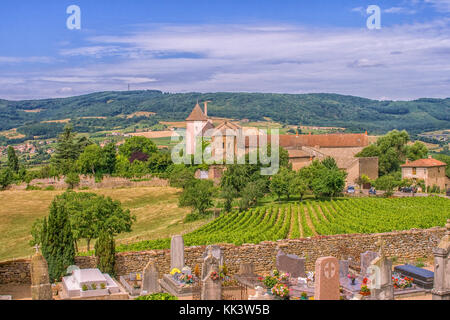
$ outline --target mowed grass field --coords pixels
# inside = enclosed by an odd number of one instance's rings
[[[137,188],[95,189],[78,192],[92,192],[110,197],[115,200],[121,201],[124,208],[130,209],[131,213],[136,215],[137,219],[132,232],[120,234],[117,238],[117,244],[127,244],[132,242],[169,237],[174,234],[185,233],[193,230],[208,221],[197,221],[189,223],[182,222],[191,209],[178,207],[178,197],[180,190],[168,187],[139,187]],[[0,261],[8,260],[14,258],[21,258],[28,257],[35,251],[29,245],[31,227],[35,219],[48,216],[50,203],[56,195],[63,193],[63,191],[2,191],[0,195]],[[84,243],[80,243],[80,251],[85,250]]]

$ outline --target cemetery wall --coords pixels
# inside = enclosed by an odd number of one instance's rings
[[[445,228],[434,228],[423,230],[415,229],[404,231],[376,234],[362,234],[319,236],[304,239],[282,240],[275,242],[263,242],[257,245],[249,244],[238,246],[227,244],[221,245],[224,255],[224,260],[232,274],[238,272],[240,262],[252,262],[256,272],[262,275],[269,274],[275,267],[276,252],[281,249],[286,253],[295,254],[301,257],[305,257],[307,270],[313,270],[316,259],[323,256],[333,256],[339,259],[345,259],[350,257],[359,265],[360,254],[368,250],[374,251],[378,250],[376,243],[380,235],[385,242],[385,249],[387,256],[414,261],[415,259],[432,256],[432,249],[436,247],[445,232]],[[154,250],[150,251],[117,253],[116,258],[116,275],[122,275],[132,272],[142,272],[151,257],[155,259],[161,275],[170,271],[170,250]],[[0,284],[11,283],[30,283],[29,260],[17,260],[13,261],[0,262]],[[185,247],[185,264],[193,268],[197,263],[201,268],[202,258],[206,246]],[[91,268],[96,267],[96,257],[76,257],[76,264],[81,268]]]

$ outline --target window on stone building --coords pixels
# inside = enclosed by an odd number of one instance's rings
[[[412,168],[412,172],[414,176],[415,175],[417,174],[417,168],[413,167],[415,168]]]

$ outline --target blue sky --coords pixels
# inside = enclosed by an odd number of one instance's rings
[[[86,1],[44,0],[1,0],[0,10],[0,99],[21,99],[62,97],[109,90],[126,90],[129,83],[132,89],[157,89],[170,92],[201,92],[234,91],[299,93],[328,92],[354,95],[377,99],[409,100],[421,97],[450,97],[450,0],[370,0],[286,0],[260,1],[170,0],[159,1],[127,0],[94,0]],[[81,8],[81,30],[68,30],[66,7],[75,4]],[[366,29],[368,5],[378,5],[381,9],[381,30]]]

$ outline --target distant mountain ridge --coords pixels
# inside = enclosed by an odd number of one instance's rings
[[[405,129],[412,133],[416,133],[450,128],[450,98],[442,99],[424,98],[412,101],[381,101],[345,95],[323,93],[309,94],[236,93],[219,92],[215,93],[166,93],[154,90],[144,91],[100,92],[74,97],[37,100],[9,101],[0,99],[0,131],[50,120],[87,117],[112,117],[123,114],[131,114],[138,111],[155,112],[155,118],[159,120],[184,120],[189,114],[196,102],[210,100],[208,107],[208,116],[214,116],[241,119],[260,120],[267,116],[277,122],[296,125],[332,126],[345,127],[354,132],[367,130],[371,133],[380,134],[393,129]],[[40,109],[37,113],[29,111]]]

